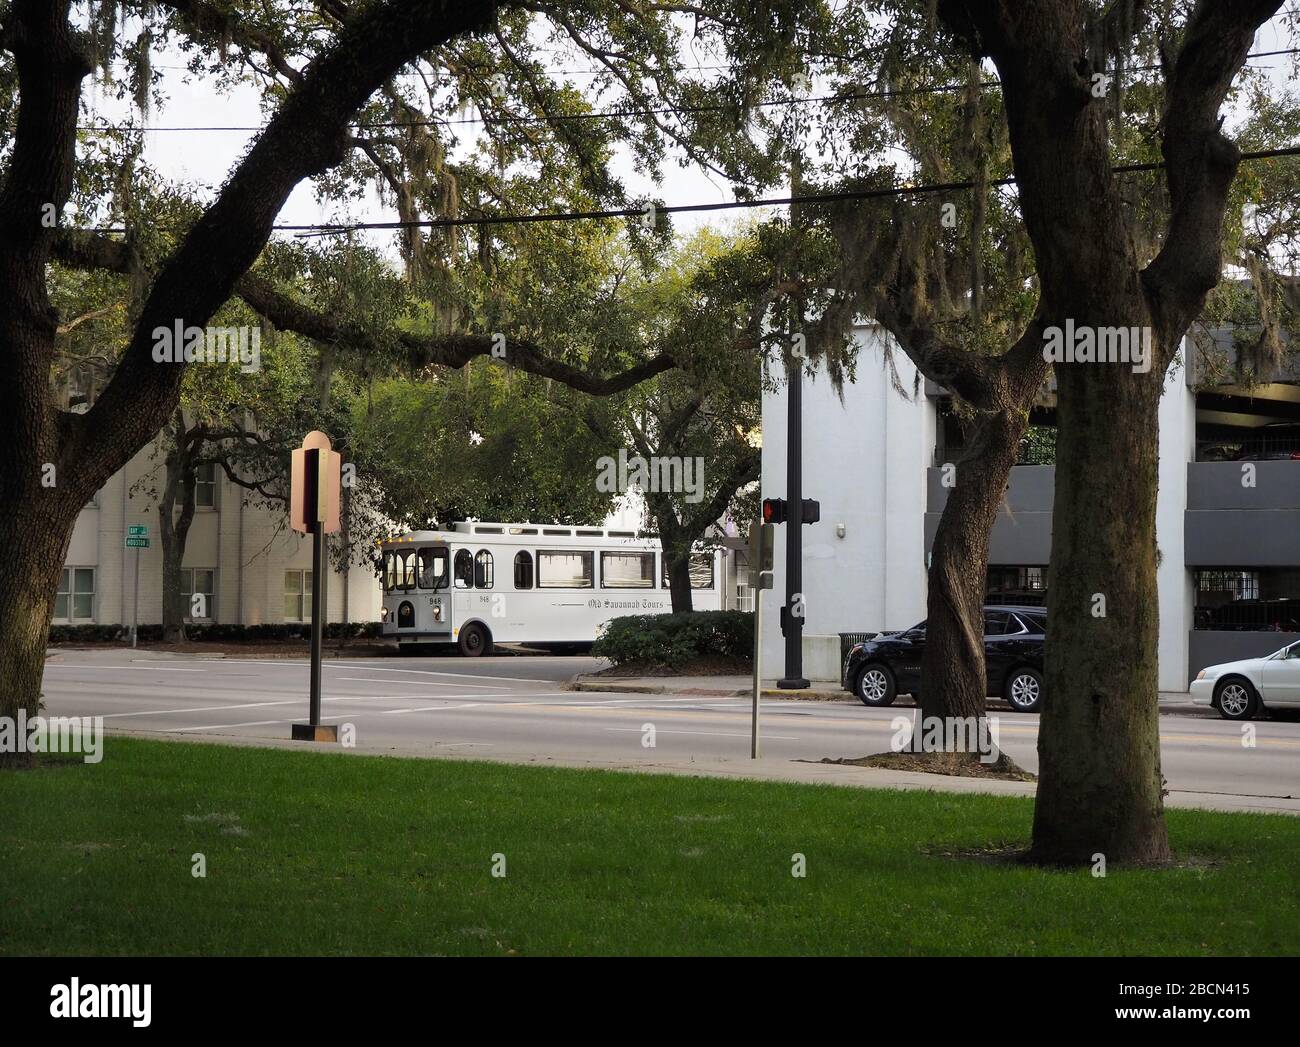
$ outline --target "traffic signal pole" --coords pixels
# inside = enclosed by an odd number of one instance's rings
[[[782,689],[807,689],[811,684],[802,674],[802,637],[804,602],[802,598],[802,527],[803,521],[802,476],[802,358],[791,355],[788,368],[787,473],[786,508],[788,525],[786,540],[786,600],[781,612],[781,625],[785,640],[785,675],[776,685]]]

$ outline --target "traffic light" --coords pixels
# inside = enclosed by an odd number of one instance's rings
[[[802,506],[801,521],[804,525],[819,522],[820,518],[820,504],[817,500],[811,499],[802,499]]]
[[[763,499],[762,506],[762,519],[765,524],[777,524],[786,522],[787,514],[787,504],[785,499],[775,498]]]

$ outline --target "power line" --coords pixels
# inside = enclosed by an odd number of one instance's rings
[[[276,226],[276,230],[294,232],[301,236],[335,235],[367,229],[441,228],[631,217],[647,215],[649,205],[640,207],[581,212],[546,212],[529,215],[491,216],[337,225],[292,225]],[[653,213],[688,213],[893,197],[909,195],[930,195],[976,188],[974,180],[915,186],[900,186],[855,190],[842,190],[821,194],[811,194],[743,201],[653,206]],[[1241,162],[1300,155],[1300,146],[1242,153]],[[1165,167],[1163,161],[1113,166],[1112,173],[1153,171]],[[1013,175],[986,182],[990,188],[1015,184],[1017,180]]]
[[[644,205],[640,207],[568,212],[544,212],[527,215],[505,215],[384,222],[293,224],[276,224],[272,231],[294,233],[301,238],[345,234],[365,230],[388,230],[561,222],[643,216],[649,214],[690,213],[895,197],[910,195],[928,195],[976,188],[974,180],[913,186],[895,186],[759,199],[690,204],[662,205]],[[1300,145],[1241,153],[1240,161],[1246,162],[1300,155]],[[1155,171],[1165,166],[1162,161],[1117,165],[1111,168],[1113,173],[1125,173]],[[1015,184],[1017,180],[1013,175],[985,182],[990,188]],[[85,230],[101,234],[122,234],[127,230],[120,227]]]
[[[541,116],[504,115],[387,122],[360,122],[353,126],[364,129],[398,129],[411,127],[473,125],[533,125],[661,115],[679,115],[714,112],[734,112],[738,107],[727,102],[689,106],[633,109]],[[818,103],[837,104],[861,100],[966,91],[969,87],[964,82],[923,87],[879,90],[761,101],[742,108],[757,109]],[[224,126],[168,126],[147,128],[79,125],[77,130],[96,133],[207,132],[256,132],[264,130],[266,125]],[[1247,54],[1246,60],[1276,56],[1300,54],[1300,47]],[[980,81],[981,90],[1002,86],[1000,80]],[[1159,70],[1159,65],[1128,67],[1133,72]]]

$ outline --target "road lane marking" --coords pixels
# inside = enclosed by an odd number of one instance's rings
[[[401,714],[434,711],[443,711],[476,707],[480,703],[464,703],[464,704],[453,706],[430,706],[417,708],[386,710],[380,713],[384,715]]]
[[[750,733],[728,732],[707,732],[658,729],[655,734],[670,734],[724,737],[751,738]],[[604,727],[604,731],[642,733],[643,728],[628,728]],[[762,739],[798,740],[797,736],[787,736],[764,733],[762,735]]]
[[[399,681],[411,685],[450,687],[456,687],[489,690],[500,690],[490,685],[473,685],[460,683],[420,680],[422,681]],[[377,682],[369,678],[345,678],[335,678],[340,681],[373,683]]]
[[[253,726],[271,725],[294,722],[289,720],[273,720],[269,721],[259,721],[228,724],[206,725],[182,728],[169,728],[164,730],[176,733],[184,733],[197,731],[214,730],[229,728]]]
[[[205,673],[206,669],[182,668],[173,667],[169,668],[151,666],[102,664],[86,663],[67,663],[47,662],[45,669],[112,669],[128,671],[172,671]]]
[[[224,711],[236,709],[262,707],[294,704],[304,699],[286,700],[251,703],[229,704],[214,706],[177,709],[147,710],[117,713],[102,714],[103,719],[157,715],[172,715],[213,711]]]
[[[372,666],[322,663],[325,668],[418,674],[418,675],[456,677],[468,679],[483,679],[515,683],[540,683],[553,684],[557,681],[548,679],[526,678],[492,676],[480,674],[466,674],[446,672],[440,672],[432,670],[400,669]]]

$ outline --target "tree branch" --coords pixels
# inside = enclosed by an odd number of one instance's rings
[[[1257,29],[1281,7],[1281,0],[1246,0],[1231,4],[1200,0],[1188,20],[1181,48],[1169,74],[1162,143],[1172,212],[1164,247],[1141,275],[1153,315],[1164,336],[1158,340],[1167,354],[1172,352],[1171,335],[1181,332],[1203,307],[1205,296],[1220,280],[1222,231],[1228,193],[1239,164],[1240,151],[1221,131],[1220,107],[1245,60]]]
[[[429,2],[413,5],[391,0],[371,5],[343,26],[324,54],[312,61],[220,192],[163,267],[144,304],[132,338],[113,377],[90,412],[65,421],[71,432],[62,450],[66,457],[85,462],[79,482],[90,490],[119,467],[158,429],[178,400],[184,364],[156,365],[152,359],[153,330],[181,322],[201,327],[230,295],[267,241],[276,216],[297,183],[337,164],[348,150],[348,122],[370,96],[412,58],[466,32],[488,27],[496,16],[497,1]]]

